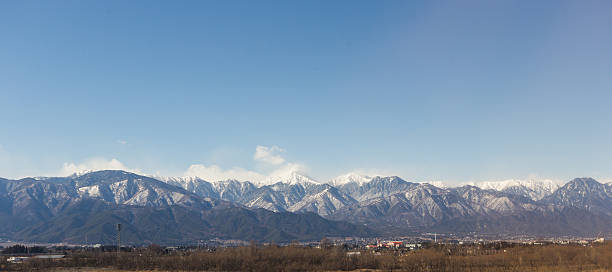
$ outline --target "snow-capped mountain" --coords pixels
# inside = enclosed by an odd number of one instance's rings
[[[208,182],[196,179],[165,179],[168,183],[152,178],[122,171],[107,170],[62,178],[53,178],[10,180],[0,178],[0,237],[26,241],[63,242],[81,243],[87,240],[110,244],[114,240],[116,223],[121,223],[123,227],[122,238],[130,243],[145,244],[153,242],[174,243],[216,238],[268,241],[287,241],[303,239],[320,239],[328,235],[368,235],[368,229],[343,222],[330,221],[314,214],[275,213],[262,209],[250,210],[239,204],[210,198],[201,197],[169,182],[181,183],[196,188]],[[248,183],[225,181],[216,183],[218,192],[224,195],[229,191],[221,188],[234,184],[244,187],[249,187]]]
[[[389,190],[390,194],[378,193],[378,197],[370,198],[351,206],[342,209],[332,216],[347,220],[354,218],[357,222],[390,226],[404,225],[412,227],[427,227],[432,226],[460,218],[473,218],[493,216],[502,216],[531,211],[537,208],[536,203],[528,198],[508,194],[492,190],[483,190],[474,186],[465,186],[457,188],[445,189],[437,187],[427,183],[409,183],[404,181],[402,189],[397,191]],[[389,178],[380,181],[389,181],[394,180]]]
[[[93,172],[71,178],[71,185],[73,185],[80,197],[87,198],[99,199],[109,203],[140,206],[162,207],[176,205],[190,207],[204,205],[201,207],[211,207],[211,204],[204,201],[192,193],[187,191],[152,178],[138,175],[123,171],[106,170],[104,171]]]
[[[362,201],[355,205],[344,208],[338,211],[334,216],[336,218],[364,223],[387,226],[395,226],[418,227],[431,226],[449,219],[476,214],[473,208],[466,201],[450,191],[439,188],[429,184],[412,184],[404,190],[388,194],[376,194],[380,196]],[[382,179],[379,181],[390,181],[394,179]]]
[[[75,216],[73,220],[81,220],[80,211],[90,211],[89,217],[97,214],[91,211],[119,209],[122,216],[160,211],[164,220],[175,220],[175,212],[183,213],[183,218],[199,218],[204,213],[222,217],[214,219],[223,221],[223,215],[213,211],[233,208],[240,214],[265,211],[299,213],[310,212],[335,220],[344,220],[388,230],[434,230],[497,233],[532,233],[581,234],[605,231],[612,222],[612,186],[587,178],[575,179],[555,190],[556,183],[548,181],[508,181],[493,183],[481,183],[479,187],[469,185],[453,188],[442,188],[429,183],[412,183],[395,176],[387,177],[366,177],[354,175],[345,175],[326,183],[320,183],[304,175],[293,173],[285,177],[272,179],[273,183],[259,186],[252,183],[234,180],[214,181],[210,182],[196,177],[170,178],[153,178],[122,171],[109,170],[64,177],[14,180],[0,179],[0,219],[11,224],[0,226],[0,234],[13,231],[42,222],[52,222],[62,223],[58,216]],[[44,232],[44,227],[33,229],[31,233]],[[199,228],[205,225],[201,222],[196,224]],[[106,215],[112,219],[119,215]]]
[[[336,187],[347,184],[351,183],[355,183],[356,185],[360,186],[371,181],[373,178],[369,176],[357,174],[358,173],[349,173],[342,175],[332,179],[329,182],[329,184]]]
[[[478,187],[467,185],[460,187],[451,189],[459,195],[463,199],[465,199],[474,210],[486,214],[494,213],[503,214],[510,214],[518,212],[534,210],[537,206],[535,202],[530,198],[524,196],[511,194],[506,193],[494,190],[484,190]]]
[[[511,179],[500,181],[487,181],[468,184],[473,185],[485,190],[490,189],[517,195],[528,197],[534,200],[539,200],[553,193],[559,186],[558,182],[548,179],[540,179],[530,178],[525,180],[517,179]]]
[[[220,198],[217,191],[212,184],[198,177],[154,177],[155,179],[160,180],[172,185],[179,187],[203,197]]]
[[[323,185],[323,189],[316,193],[307,195],[298,202],[291,206],[288,210],[294,212],[313,212],[323,216],[329,216],[341,208],[355,204],[357,202],[349,196],[341,192],[335,187]]]
[[[68,213],[75,220],[74,224],[79,224],[78,220],[86,220],[91,214],[79,214],[81,210],[102,209],[113,209],[119,207],[141,209],[165,209],[176,207],[192,210],[202,211],[226,205],[231,207],[236,205],[215,199],[202,198],[183,189],[152,178],[121,171],[114,171],[108,170],[87,173],[82,175],[57,178],[34,179],[28,178],[17,180],[0,180],[0,233],[14,231],[28,227],[33,227],[37,224],[49,220],[55,220],[59,215]]]
[[[258,187],[252,183],[247,181],[242,182],[235,180],[226,180],[222,181],[212,182],[212,186],[214,189],[215,194],[218,198],[229,201],[241,203],[243,198],[248,195],[252,193],[258,189]]]
[[[285,211],[300,212],[309,211],[318,213],[321,215],[327,215],[342,207],[355,203],[354,199],[328,184],[309,183],[311,182],[293,184],[281,182],[272,185],[268,185],[260,187],[248,194],[243,196],[240,203],[248,207],[259,207],[275,211]]]
[[[321,183],[308,176],[304,174],[297,172],[294,171],[285,176],[280,176],[267,178],[267,179],[259,184],[264,185],[272,185],[276,183],[282,183],[294,185],[297,184],[319,184]]]
[[[235,180],[208,182],[198,178],[162,178],[167,182],[204,197],[218,198],[224,200],[238,203],[251,208],[262,208],[277,212],[285,211],[300,212],[310,211],[323,215],[328,215],[340,208],[355,203],[354,199],[329,184],[322,184],[307,176],[293,171],[288,176],[272,178],[262,183],[258,186],[250,182],[243,182]]]
[[[612,186],[600,183],[592,178],[576,178],[566,184],[557,190],[552,194],[543,199],[544,202],[564,207],[573,207],[582,208],[595,213],[612,216]]]

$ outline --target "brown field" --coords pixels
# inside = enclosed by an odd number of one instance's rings
[[[185,271],[557,271],[612,271],[612,243],[591,246],[567,245],[525,246],[521,245],[488,246],[445,246],[441,245],[411,252],[389,251],[376,252],[364,251],[359,256],[347,256],[345,249],[334,247],[321,249],[297,246],[254,246],[234,248],[222,248],[212,252],[202,251],[163,253],[157,246],[123,253],[118,257],[115,253],[91,252],[74,252],[60,260],[31,260],[21,264],[7,264],[5,258],[0,262],[0,271]]]

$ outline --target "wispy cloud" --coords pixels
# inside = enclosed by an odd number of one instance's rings
[[[268,147],[264,146],[257,146],[254,154],[253,159],[256,161],[267,163],[273,165],[277,165],[285,163],[285,159],[279,154],[285,151],[281,148],[277,146]]]
[[[123,140],[117,140],[116,142],[121,145],[126,145],[129,143],[127,141]]]
[[[302,173],[306,171],[306,167],[302,164],[287,161],[281,154],[286,151],[278,146],[270,146],[272,147],[258,145],[255,149],[253,160],[267,165],[267,171],[261,172],[250,170],[240,167],[232,167],[228,169],[224,169],[217,165],[213,165],[195,164],[190,166],[184,174],[184,176],[196,176],[206,180],[213,181],[232,179],[236,179],[242,181],[263,182],[281,177],[285,177],[294,172],[298,172]]]
[[[233,167],[229,169],[223,169],[217,165],[212,165],[208,166],[201,164],[195,164],[190,166],[184,174],[184,176],[192,176],[199,177],[206,180],[213,181],[218,181],[223,180],[234,179],[242,181],[258,181],[263,180],[265,176],[257,172],[248,170],[238,167]]]
[[[142,174],[142,172],[138,169],[129,168],[124,164],[120,161],[114,158],[109,160],[103,158],[94,158],[88,159],[83,162],[79,163],[71,162],[65,162],[62,167],[55,175],[65,176],[93,171],[104,170],[122,170]]]

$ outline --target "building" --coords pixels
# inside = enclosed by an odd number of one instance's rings
[[[7,262],[12,263],[22,263],[26,260],[30,258],[29,257],[19,256],[15,256],[13,257],[9,257],[7,260]]]

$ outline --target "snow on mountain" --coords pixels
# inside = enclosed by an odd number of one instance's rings
[[[549,179],[543,179],[529,178],[524,180],[518,179],[511,179],[499,181],[486,181],[474,183],[468,183],[468,185],[472,185],[480,188],[486,190],[490,189],[516,195],[520,195],[528,197],[534,200],[539,200],[551,194],[560,187],[559,182]]]
[[[536,208],[535,202],[531,198],[520,195],[510,194],[504,192],[488,189],[484,189],[474,186],[468,185],[451,189],[459,195],[459,196],[467,201],[469,205],[479,212],[488,213],[492,211],[503,214],[513,213],[519,211],[528,211]]]
[[[440,181],[422,181],[424,182],[419,182],[417,183],[424,184],[429,184],[435,186],[439,188],[449,188],[444,182]]]
[[[333,186],[337,186],[344,185],[350,183],[355,183],[360,186],[371,181],[373,178],[369,176],[357,174],[355,173],[347,173],[347,174],[339,176],[330,180],[329,184]]]
[[[347,194],[358,201],[362,201],[375,198],[388,196],[394,194],[404,192],[409,190],[413,187],[419,184],[408,182],[396,176],[386,177],[381,177],[377,176],[368,182],[360,185],[356,183],[347,183],[337,186],[338,189]]]
[[[304,182],[291,184],[283,182],[277,182],[277,183],[260,187],[248,194],[244,195],[241,201],[242,204],[249,207],[259,207],[275,211],[310,212],[314,212],[324,216],[328,215],[345,206],[353,204],[357,202],[347,194],[328,184],[324,184],[309,182]]]
[[[357,204],[340,209],[332,216],[335,218],[354,221],[362,223],[398,225],[413,227],[422,226],[430,226],[442,221],[462,216],[472,215],[476,213],[465,200],[460,198],[452,191],[439,188],[429,184],[420,184],[404,182],[399,182],[392,178],[379,178],[378,182],[382,185],[390,185],[392,181],[398,184],[404,184],[410,186],[400,186],[401,190],[391,190],[384,193],[376,193],[377,197],[371,198],[361,201]]]
[[[152,178],[117,170],[107,170],[103,171],[93,172],[72,178],[71,182],[81,197],[99,199],[110,203],[139,206],[164,207],[172,205],[177,205],[189,207],[198,206],[210,206],[210,204],[203,201],[193,194],[187,191]]]
[[[345,206],[353,204],[357,201],[329,184],[323,184],[303,174],[297,172],[293,172],[283,177],[271,178],[256,185],[252,182],[231,180],[208,182],[198,178],[187,177],[177,178],[162,177],[160,179],[170,184],[183,188],[200,196],[215,198],[238,203],[251,208],[262,208],[277,212],[283,211],[302,212],[313,212],[323,215],[328,215]]]
[[[437,182],[412,183],[397,177],[375,177],[371,178],[350,174],[344,175],[329,182],[338,186],[320,182],[298,173],[270,180],[270,184],[257,186],[253,183],[230,180],[209,182],[197,177],[172,178],[168,177],[151,178],[123,171],[106,170],[59,178],[27,178],[19,180],[8,180],[0,178],[0,205],[13,216],[24,216],[38,220],[51,219],[70,208],[103,203],[109,207],[151,207],[156,209],[136,209],[149,211],[177,206],[193,211],[210,210],[226,207],[238,207],[261,208],[278,212],[313,212],[334,220],[344,220],[387,228],[401,226],[412,228],[439,228],[454,232],[461,231],[517,232],[596,233],[602,230],[607,230],[612,222],[612,184],[599,182],[591,178],[577,178],[559,188],[557,183],[551,180],[509,180],[498,182],[482,182],[475,186],[444,188]]]
[[[221,199],[234,202],[239,202],[246,196],[258,189],[258,187],[252,183],[247,181],[242,182],[237,180],[227,180],[214,182],[213,181],[212,185],[218,197]]]
[[[594,179],[590,178],[576,178],[566,184],[557,190],[552,194],[542,200],[546,202],[554,205],[584,208],[590,211],[605,214],[612,216],[612,187],[606,184],[600,183]]]
[[[294,212],[313,212],[323,216],[329,216],[337,210],[346,206],[348,206],[358,203],[349,196],[341,192],[337,188],[327,185],[322,185],[323,190],[314,194],[307,195],[298,202],[291,206],[288,210]]]
[[[175,186],[179,187],[203,197],[219,198],[218,194],[212,183],[206,181],[198,177],[153,177],[156,179]]]
[[[280,176],[267,178],[267,179],[261,182],[258,183],[261,185],[271,185],[279,182],[287,184],[295,185],[296,184],[319,184],[321,183],[308,176],[304,174],[295,171],[285,176]]]

